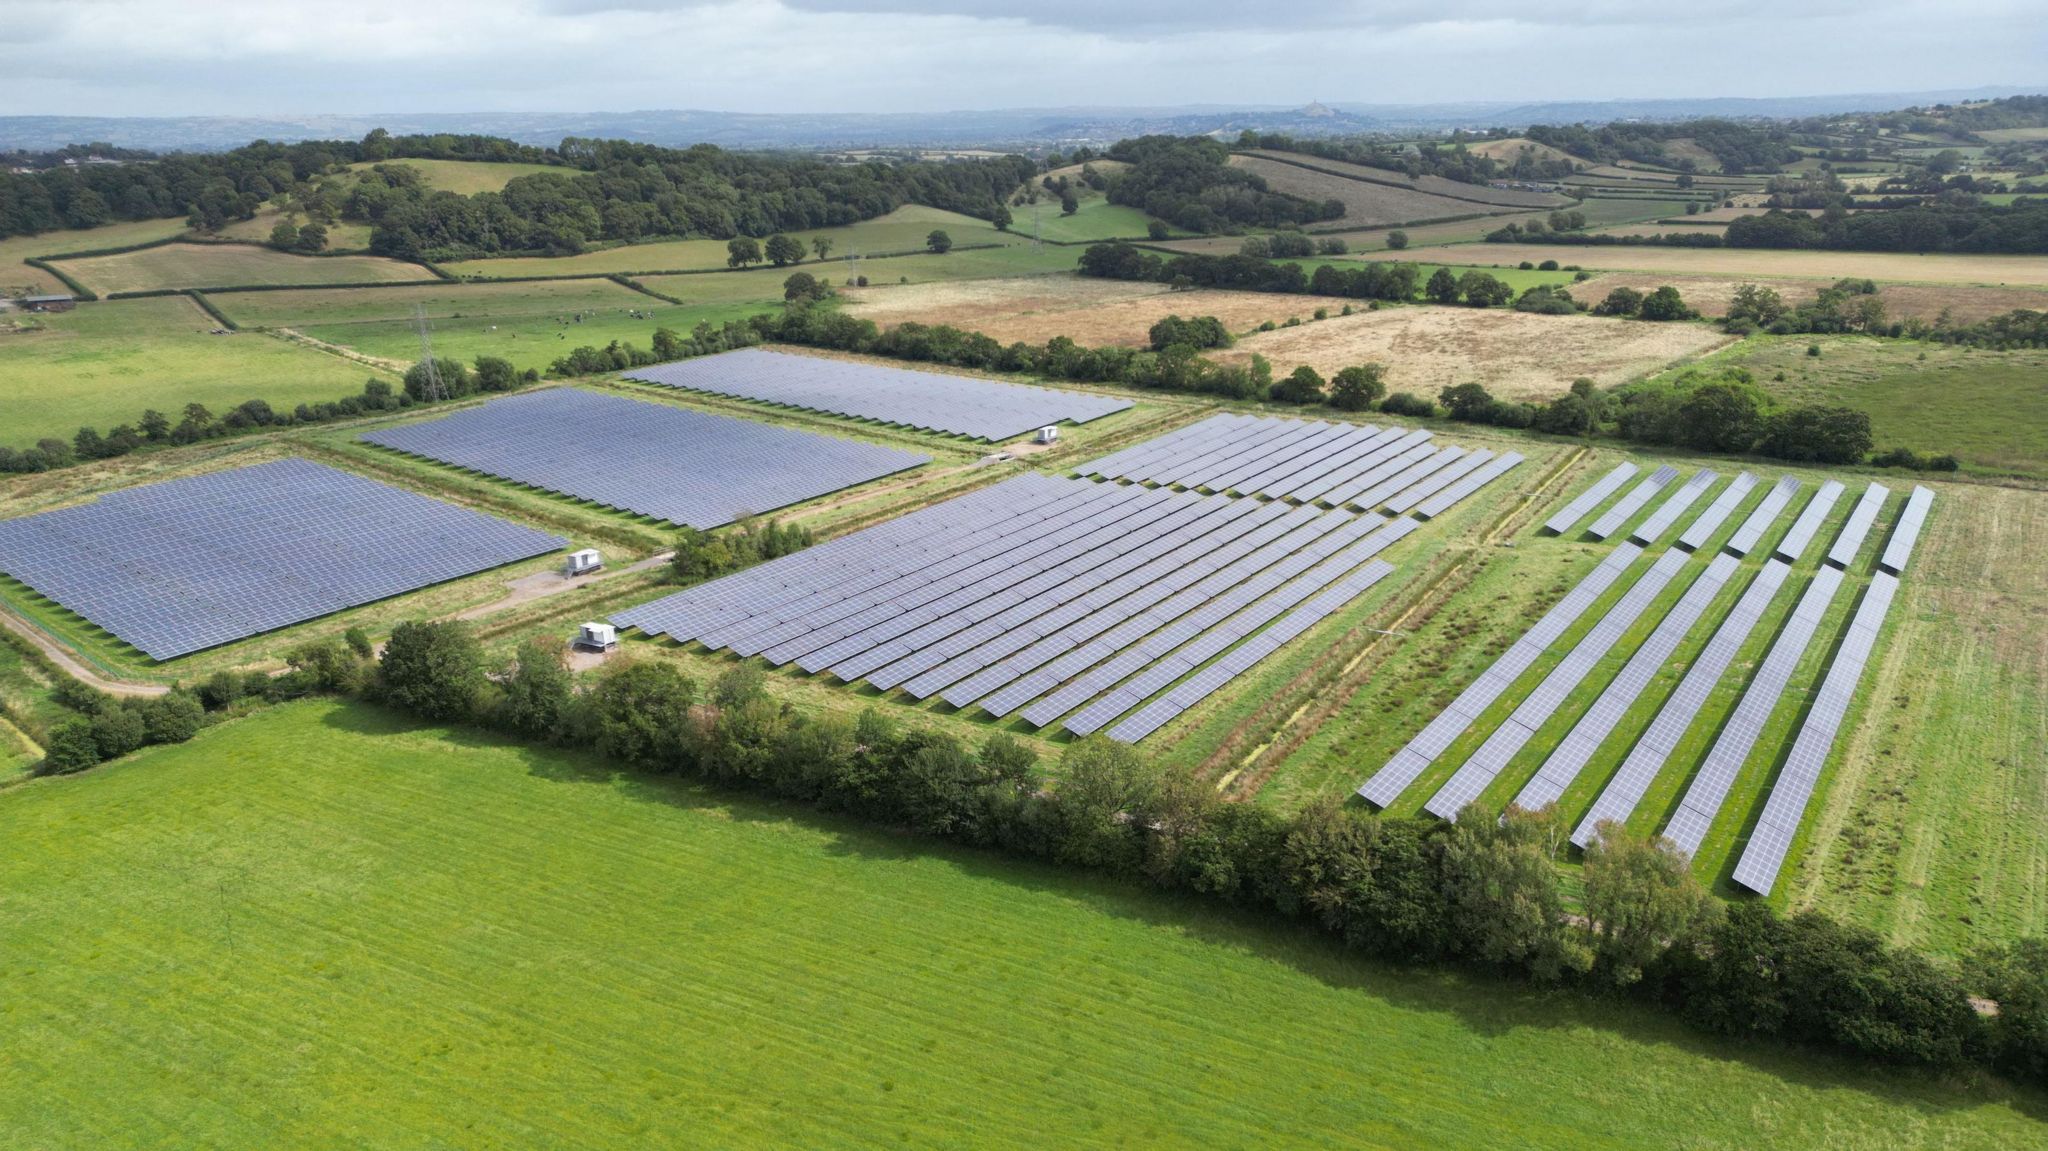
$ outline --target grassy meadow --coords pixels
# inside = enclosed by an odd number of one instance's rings
[[[667,781],[621,777],[579,757],[411,725],[366,706],[313,702],[280,707],[94,772],[0,791],[0,841],[11,845],[10,887],[36,899],[0,898],[0,1059],[13,1089],[0,1096],[0,1123],[22,1146],[605,1146],[1006,1147],[1499,1146],[1502,1130],[1531,1149],[1667,1146],[1678,1129],[1687,1148],[2000,1148],[2040,1143],[2048,1110],[2038,1094],[1855,1069],[1826,1056],[1704,1040],[1634,1008],[1366,964],[1311,938],[1142,891],[974,852],[919,845],[839,821]]]
[[[380,164],[410,168],[419,173],[423,183],[430,188],[466,196],[482,192],[499,192],[514,178],[541,174],[580,175],[580,170],[571,167],[512,162],[496,162],[411,158],[349,164],[350,171],[363,171]]]
[[[7,392],[4,443],[23,447],[46,435],[68,439],[83,425],[105,431],[115,424],[137,422],[145,408],[156,408],[173,417],[186,403],[199,402],[218,413],[255,397],[287,412],[299,402],[329,401],[360,392],[366,378],[390,374],[260,333],[209,334],[219,324],[185,296],[89,303],[70,312],[24,318],[16,329],[0,328],[0,376]]]
[[[108,256],[81,257],[60,262],[64,271],[98,294],[149,290],[271,285],[430,281],[437,278],[420,265],[378,257],[360,255],[308,256],[290,254],[257,245],[208,243],[204,244],[174,244]]]
[[[0,238],[0,294],[68,293],[72,290],[50,273],[24,264],[23,260],[71,252],[120,247],[165,239],[183,234],[187,230],[182,217],[111,224],[92,229],[51,231],[34,235]]]

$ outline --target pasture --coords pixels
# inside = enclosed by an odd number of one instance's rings
[[[231,221],[216,234],[219,238],[255,244],[267,243],[273,229],[289,214],[273,205],[265,205],[252,219]],[[367,249],[372,236],[372,226],[366,223],[339,220],[323,226],[327,229],[329,251],[359,251]],[[289,213],[296,223],[305,224],[305,217],[296,213]]]
[[[0,902],[0,930],[10,942],[0,1015],[15,1021],[0,1044],[15,1089],[0,1097],[0,1122],[28,1146],[350,1143],[583,1147],[647,1144],[969,1147],[1318,1145],[1495,1147],[1503,1128],[1531,1148],[1659,1146],[1679,1122],[1697,1147],[2016,1147],[2040,1141],[2042,1101],[2033,1093],[1857,1069],[1817,1054],[1703,1040],[1634,1008],[1362,963],[1322,941],[1154,894],[990,855],[912,843],[847,823],[666,780],[621,777],[576,756],[410,725],[369,707],[314,702],[285,706],[82,776],[0,792],[0,834],[19,856],[10,878],[39,898]]]
[[[2048,261],[2029,256],[1937,254],[1796,250],[1678,248],[1654,246],[1588,246],[1480,243],[1409,250],[1393,255],[1374,253],[1366,258],[1393,258],[1421,262],[1504,264],[1552,259],[1594,270],[1628,270],[1745,278],[1802,277],[1831,280],[1853,276],[1892,282],[2048,287]]]
[[[361,391],[366,377],[391,378],[386,373],[259,333],[209,334],[218,323],[184,296],[87,303],[70,312],[34,317],[27,328],[0,329],[0,374],[8,392],[4,443],[19,448],[47,435],[68,440],[83,424],[105,431],[117,423],[135,424],[145,408],[156,408],[174,419],[186,403],[202,403],[218,414],[244,401],[259,397],[284,412],[301,402],[332,401]]]
[[[1248,154],[1250,158],[1271,162],[1288,162],[1326,174],[1359,182],[1384,184],[1458,201],[1505,208],[1522,208],[1571,206],[1568,198],[1557,194],[1510,189],[1497,189],[1431,175],[1410,177],[1401,172],[1296,153],[1265,151]]]
[[[105,249],[151,242],[179,235],[187,230],[182,217],[111,224],[92,229],[51,231],[34,235],[0,238],[0,295],[19,294],[68,293],[70,289],[50,273],[24,264],[23,260],[71,252]]]
[[[1222,360],[1247,360],[1256,352],[1272,362],[1277,377],[1305,363],[1327,376],[1342,367],[1373,360],[1388,365],[1388,389],[1412,391],[1432,398],[1442,387],[1477,381],[1507,399],[1547,399],[1565,393],[1574,379],[1588,377],[1603,385],[1616,384],[1732,342],[1733,338],[1695,324],[1652,324],[1588,316],[1543,316],[1500,309],[1402,307],[1357,313],[1245,337],[1232,349],[1211,354]]]
[[[179,243],[114,255],[74,258],[59,263],[66,272],[98,294],[173,289],[271,285],[430,281],[437,277],[419,265],[379,257],[354,255],[316,257],[290,254],[257,245]]]
[[[362,162],[348,166],[351,171],[364,171],[379,164],[405,167],[418,172],[424,184],[433,189],[467,196],[483,192],[499,192],[513,179],[528,175],[555,174],[572,177],[582,174],[579,170],[571,167],[511,162],[494,162],[412,158],[404,158],[375,162]]]
[[[1335,200],[1345,205],[1344,215],[1335,221],[1320,221],[1318,226],[1381,226],[1435,220],[1478,213],[1511,212],[1515,209],[1434,195],[1410,188],[1356,179],[1257,156],[1233,155],[1230,165],[1263,178],[1271,190],[1315,202]],[[1485,191],[1473,185],[1475,193]]]
[[[452,262],[443,266],[454,275],[481,278],[706,270],[727,268],[728,253],[726,240],[704,238],[659,241],[606,248],[571,256],[549,257],[506,257]],[[918,205],[907,205],[883,216],[847,226],[809,229],[788,233],[808,246],[817,237],[833,242],[832,257],[839,259],[856,255],[923,251],[929,231],[945,230],[956,245],[1028,243],[1028,222],[1023,236],[998,232],[988,221]],[[817,270],[807,250],[807,270]],[[1049,215],[1058,215],[1056,200]],[[785,277],[793,268],[779,269]],[[1143,235],[1142,223],[1135,234]]]
[[[1854,336],[1752,337],[1715,361],[1748,368],[1762,388],[1791,401],[1847,404],[1870,414],[1878,447],[1907,446],[1926,452],[1952,452],[1974,469],[2048,479],[2048,351],[1981,349]],[[1810,344],[1823,349],[1819,358],[1806,354]]]

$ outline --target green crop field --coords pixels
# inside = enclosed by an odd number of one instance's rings
[[[322,257],[294,255],[255,245],[210,244],[174,244],[115,255],[68,259],[57,266],[98,294],[151,290],[266,285],[430,281],[437,278],[419,265],[378,257],[353,255]]]
[[[1822,1055],[1704,1040],[1637,1009],[1358,962],[1323,942],[1154,894],[975,852],[919,845],[838,821],[678,783],[618,776],[575,756],[409,726],[374,708],[313,702],[282,707],[78,777],[39,781],[0,793],[0,841],[10,845],[9,889],[37,897],[0,900],[0,1059],[9,1074],[0,1123],[21,1146],[923,1146],[1421,1146],[1569,1148],[1669,1146],[1675,1127],[1696,1148],[2019,1148],[2048,1138],[2037,1094],[1856,1069]]]
[[[2048,351],[2036,349],[1982,349],[1855,336],[1787,337],[1749,339],[1716,356],[1710,363],[1748,368],[1762,387],[1790,401],[1844,404],[1869,413],[1879,449],[1902,446],[1932,454],[1950,451],[1972,468],[2048,479]],[[1812,344],[1822,348],[1819,358],[1806,354]]]
[[[410,168],[420,173],[423,182],[432,189],[466,195],[482,192],[499,192],[510,180],[523,176],[543,174],[556,174],[572,177],[582,174],[577,168],[524,163],[405,158],[384,161],[380,163]],[[349,166],[351,171],[367,170],[380,162],[363,162]]]
[[[727,265],[727,241],[714,239],[687,239],[628,245],[571,256],[503,258],[462,261],[443,265],[452,274],[487,278],[502,277],[724,269]],[[984,220],[919,205],[908,205],[878,218],[851,225],[794,231],[789,234],[809,245],[814,237],[833,241],[832,257],[923,250],[930,231],[945,230],[956,245],[1028,242],[1028,238],[1000,232]]]
[[[12,331],[0,326],[0,379],[4,381],[8,417],[0,441],[18,448],[46,435],[68,439],[83,425],[105,430],[119,423],[135,423],[147,407],[173,416],[187,403],[202,402],[217,413],[257,397],[286,412],[300,402],[329,401],[360,392],[366,378],[389,374],[260,333],[208,334],[218,323],[184,296],[87,303],[70,312],[34,317]]]
[[[1037,205],[1015,205],[1010,208],[1014,218],[1009,231],[1016,236],[1028,239],[1033,235],[1033,214],[1037,214],[1037,235],[1044,240],[1060,243],[1091,242],[1112,239],[1145,239],[1152,219],[1140,209],[1110,203],[1098,194],[1080,198],[1077,213],[1063,216],[1057,196],[1047,197],[1041,189],[1041,199]],[[1176,229],[1174,234],[1185,234]]]

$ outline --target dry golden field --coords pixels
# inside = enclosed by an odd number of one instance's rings
[[[1062,334],[1084,345],[1144,345],[1151,325],[1169,315],[1218,317],[1232,332],[1246,332],[1269,320],[1280,324],[1293,315],[1307,320],[1319,306],[1339,310],[1344,301],[1282,294],[1204,290],[1173,292],[1157,284],[1099,280],[1076,276],[1041,276],[1028,278],[944,282],[845,289],[846,311],[886,327],[907,321],[951,325],[985,334],[1005,344],[1020,341],[1037,345]]]
[[[2048,309],[2048,288],[1978,285],[1880,284],[1879,296],[1893,319],[1917,318],[1931,322],[1945,309],[1955,322],[1968,323],[2017,309]],[[1571,288],[1576,299],[1595,304],[1618,286],[1647,291],[1666,284],[1677,287],[1688,304],[1710,317],[1723,316],[1738,286],[1752,282],[1778,291],[1790,305],[1809,301],[1827,283],[1806,279],[1680,276],[1635,272],[1608,272]]]
[[[1480,243],[1403,251],[1397,258],[1419,263],[1515,265],[1524,260],[1539,262],[1550,259],[1595,270],[1634,270],[1744,277],[1872,278],[1882,282],[2048,286],[2048,260],[2031,256],[1884,253],[1759,249],[1711,249],[1640,246],[1586,246]],[[1362,258],[1385,259],[1393,256],[1375,252]]]
[[[125,291],[255,285],[312,284],[431,281],[438,279],[420,265],[371,256],[314,257],[288,254],[255,245],[175,243],[116,255],[77,258],[57,262],[67,273],[101,295]]]

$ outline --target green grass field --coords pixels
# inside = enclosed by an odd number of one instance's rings
[[[574,274],[679,271],[726,268],[728,255],[726,240],[688,239],[628,245],[571,256],[553,257],[515,257],[462,261],[443,265],[452,274],[485,278]],[[1028,236],[1006,235],[984,220],[919,205],[908,205],[878,218],[843,227],[810,229],[789,234],[809,245],[813,238],[828,238],[835,244],[831,255],[841,257],[861,253],[885,253],[923,250],[929,231],[945,230],[956,245],[1028,242]]]
[[[1853,336],[1759,337],[1737,344],[1708,362],[1748,368],[1762,387],[1788,400],[1845,404],[1869,413],[1878,447],[1905,446],[1928,454],[1952,453],[1974,468],[2039,478],[2048,477],[2048,351],[1982,349]],[[1817,344],[1823,351],[1818,358],[1807,355],[1807,347]]]
[[[102,296],[117,292],[237,286],[433,281],[436,277],[419,265],[378,257],[353,255],[322,257],[294,255],[255,245],[225,244],[174,244],[115,255],[74,258],[59,264],[68,274]]]
[[[576,757],[410,726],[368,707],[312,702],[275,709],[79,777],[36,782],[0,793],[0,841],[10,845],[9,890],[36,896],[0,900],[0,1060],[9,1074],[0,1123],[22,1147],[293,1146],[455,1147],[780,1146],[826,1147],[1393,1146],[1543,1148],[2008,1148],[2040,1144],[2047,1101],[2035,1094],[1854,1069],[1822,1055],[1701,1040],[1659,1015],[1485,981],[1384,969],[1347,957],[1322,941],[1132,889],[973,852],[918,845],[837,821],[669,782],[619,777]]]
[[[145,408],[155,408],[173,417],[187,403],[199,401],[218,413],[255,397],[287,412],[299,402],[329,401],[360,392],[366,378],[387,373],[258,333],[208,334],[218,324],[186,297],[90,302],[70,312],[34,317],[33,327],[11,331],[0,327],[0,376],[7,394],[4,442],[23,447],[46,435],[68,439],[84,424],[104,431],[116,424],[137,422]]]
[[[558,174],[573,177],[582,173],[577,169],[561,166],[508,162],[494,162],[406,158],[380,162],[386,164],[403,166],[419,172],[424,183],[435,190],[452,192],[462,195],[500,191],[513,179],[523,176],[542,174]],[[364,171],[379,162],[363,162],[348,166],[353,171]]]
[[[63,253],[121,247],[164,239],[182,234],[187,230],[183,217],[112,224],[93,229],[57,231],[0,239],[0,294],[68,293],[70,289],[48,272],[25,265],[23,260]]]
[[[286,214],[273,205],[267,205],[250,219],[230,222],[216,233],[220,238],[255,243],[267,243],[273,229]],[[338,220],[325,226],[328,237],[327,249],[334,251],[357,251],[368,249],[373,227],[366,223]],[[302,224],[306,222],[305,216],[293,213],[294,222]]]

